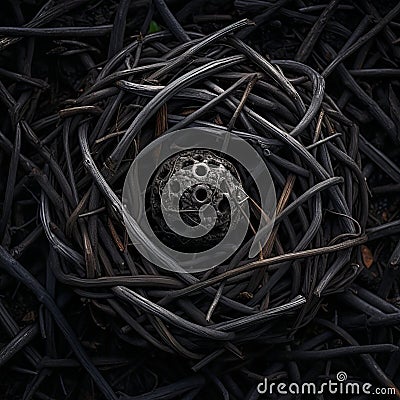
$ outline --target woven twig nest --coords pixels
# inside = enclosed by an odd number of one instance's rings
[[[343,290],[355,277],[359,269],[357,245],[366,223],[367,203],[366,185],[359,169],[358,131],[324,92],[324,80],[307,65],[292,61],[270,61],[229,34],[247,26],[245,19],[207,37],[189,32],[191,42],[179,45],[168,32],[158,32],[136,40],[104,65],[96,80],[70,107],[61,112],[62,134],[52,140],[58,162],[49,165],[57,192],[43,192],[41,214],[48,238],[54,248],[51,266],[58,279],[75,290],[76,296],[89,299],[95,306],[96,323],[114,331],[126,345],[179,353],[189,358],[200,359],[222,347],[233,349],[248,344],[273,338],[284,338],[292,331],[308,323],[318,309],[323,296]],[[273,180],[277,200],[275,225],[267,241],[256,257],[249,260],[246,246],[237,248],[235,254],[223,264],[205,272],[190,274],[171,272],[152,264],[137,251],[135,241],[129,238],[122,216],[122,189],[130,165],[140,151],[167,132],[187,127],[194,127],[232,133],[247,141],[263,159]],[[257,202],[260,192],[244,185],[251,202],[251,221],[259,221],[262,216]],[[249,174],[230,160],[246,183]],[[249,228],[246,244],[254,234]]]

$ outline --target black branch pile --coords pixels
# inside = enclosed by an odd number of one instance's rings
[[[396,2],[348,1],[273,1],[243,0],[232,2],[101,1],[75,0],[68,2],[7,2],[0,18],[0,245],[0,362],[3,399],[131,399],[262,398],[256,386],[265,379],[277,382],[325,382],[345,370],[349,380],[390,389],[399,397],[399,345],[400,179],[399,117],[400,7]],[[130,166],[138,154],[156,139],[184,128],[198,128],[240,136],[256,150],[267,166],[276,190],[276,216],[271,234],[255,258],[249,258],[249,246],[264,215],[259,203],[261,196],[248,171],[231,159],[250,204],[250,228],[241,246],[222,264],[208,271],[189,274],[168,271],[150,263],[135,246],[152,246],[140,231],[131,239],[124,222],[123,185]]]

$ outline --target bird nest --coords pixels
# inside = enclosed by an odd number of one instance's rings
[[[344,290],[359,272],[360,256],[358,248],[366,223],[368,205],[366,185],[359,167],[358,128],[346,118],[324,90],[324,79],[309,66],[296,61],[268,59],[231,34],[250,25],[246,19],[207,36],[189,31],[190,41],[182,44],[166,31],[139,37],[103,65],[97,77],[80,96],[61,111],[55,135],[37,148],[48,160],[50,183],[42,185],[41,217],[52,248],[50,265],[57,279],[72,289],[76,297],[86,299],[94,306],[93,318],[96,324],[114,331],[118,340],[130,346],[176,353],[198,360],[198,369],[210,359],[209,354],[224,357],[218,349],[228,349],[239,357],[248,346],[274,339],[284,338],[308,323],[319,309],[323,296]],[[244,241],[226,261],[206,271],[190,273],[164,269],[151,262],[138,251],[138,245],[153,249],[139,229],[129,233],[124,219],[123,188],[130,166],[139,154],[155,140],[185,128],[200,128],[215,135],[227,133],[237,136],[252,146],[265,164],[272,179],[276,197],[275,220],[269,236],[254,257],[249,257],[249,246],[264,216],[260,201],[264,189],[251,186],[251,173],[233,159],[226,160],[237,171],[249,204],[250,222]],[[151,206],[142,212],[151,214]]]

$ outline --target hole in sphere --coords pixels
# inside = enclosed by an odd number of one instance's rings
[[[208,171],[207,167],[203,164],[200,164],[195,167],[195,174],[200,177],[202,177],[206,176]]]
[[[203,202],[207,199],[208,195],[207,190],[205,188],[201,187],[196,189],[194,194],[197,201],[202,202]]]
[[[222,213],[224,213],[230,208],[228,199],[224,196],[223,199],[220,200],[218,204],[218,210]]]
[[[180,189],[180,185],[179,181],[175,180],[169,183],[169,187],[172,193],[178,193]]]

